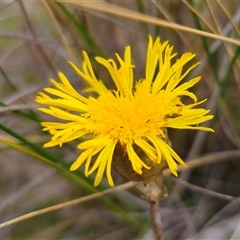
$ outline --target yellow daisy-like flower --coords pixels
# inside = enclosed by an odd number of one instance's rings
[[[201,77],[194,78],[187,82],[183,82],[184,77],[199,63],[193,65],[183,73],[183,66],[196,56],[191,53],[185,53],[172,64],[172,59],[177,55],[172,53],[173,49],[167,42],[161,43],[158,37],[154,43],[150,36],[146,59],[146,72],[144,78],[134,83],[133,74],[134,66],[131,61],[131,50],[129,46],[125,47],[124,59],[116,54],[120,67],[111,59],[107,60],[96,56],[96,61],[106,67],[112,79],[116,86],[116,90],[108,90],[102,81],[96,78],[90,61],[86,52],[83,52],[84,62],[81,70],[71,62],[69,62],[78,75],[89,84],[88,91],[97,93],[98,97],[84,97],[75,90],[63,73],[59,72],[60,84],[51,78],[53,88],[43,89],[50,95],[40,92],[35,101],[50,107],[38,109],[43,112],[65,121],[63,122],[43,122],[44,130],[53,135],[51,140],[43,147],[51,147],[83,137],[86,139],[77,146],[83,151],[72,165],[70,170],[76,170],[85,162],[85,175],[87,176],[97,171],[94,184],[96,187],[100,182],[105,171],[110,186],[114,185],[111,173],[112,162],[116,148],[120,146],[123,153],[123,158],[127,156],[133,171],[140,175],[151,168],[137,153],[136,148],[140,148],[152,163],[157,164],[166,161],[172,173],[177,176],[177,162],[186,168],[186,165],[167,142],[165,128],[192,129],[214,132],[211,128],[199,126],[199,124],[211,119],[213,115],[207,115],[209,110],[194,107],[202,103],[207,99],[198,102],[197,97],[188,90],[199,81]],[[181,100],[181,96],[187,96],[194,100],[192,104],[185,105]]]

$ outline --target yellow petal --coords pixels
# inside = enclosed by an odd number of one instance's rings
[[[126,146],[127,151],[129,159],[130,160],[134,171],[136,171],[138,174],[142,174],[142,167],[149,169],[152,167],[148,167],[138,156],[135,152],[131,144],[129,142]]]

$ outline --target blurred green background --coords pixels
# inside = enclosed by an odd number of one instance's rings
[[[105,180],[98,189],[93,188],[93,178],[83,176],[82,169],[73,173],[67,171],[70,165],[80,153],[76,146],[79,141],[66,144],[61,148],[42,149],[42,145],[51,138],[49,134],[42,132],[40,122],[53,118],[40,113],[34,101],[37,92],[50,85],[49,78],[57,79],[58,70],[64,72],[77,90],[81,91],[85,87],[84,82],[73,71],[66,61],[71,60],[81,68],[83,50],[88,51],[97,75],[108,87],[112,86],[109,76],[94,60],[94,56],[101,56],[107,58],[115,58],[115,52],[122,56],[126,45],[130,45],[132,50],[132,60],[135,67],[135,80],[141,79],[145,72],[145,57],[149,33],[154,37],[160,36],[162,41],[168,40],[179,56],[187,50],[197,54],[193,62],[202,62],[185,80],[201,74],[202,80],[193,89],[199,100],[209,98],[202,106],[210,110],[216,116],[206,124],[214,129],[215,133],[200,132],[187,130],[169,130],[169,136],[175,150],[183,159],[189,162],[201,156],[240,149],[240,120],[239,116],[240,104],[240,57],[240,1],[234,1],[181,1],[71,1],[58,3],[53,1],[9,1],[0,2],[0,137],[7,139],[29,151],[26,155],[22,149],[17,149],[0,142],[0,224],[32,211],[77,198],[109,188]],[[34,217],[0,229],[0,239],[150,239],[154,239],[147,204],[134,187],[80,204]],[[166,177],[165,181],[170,194],[161,204],[162,221],[165,239],[240,239],[240,206],[236,202],[210,196],[203,191],[197,191],[192,187],[184,187],[177,178]],[[240,164],[238,151],[225,161],[209,164],[185,171],[179,177],[185,181],[213,191],[236,197],[240,195]],[[173,23],[217,35],[213,39],[194,34],[188,29],[180,30]],[[127,182],[114,172],[115,184],[119,185]],[[239,40],[236,44],[220,40],[218,36]],[[120,14],[125,14],[125,17],[117,16],[116,5]],[[153,17],[160,24],[152,24]],[[107,12],[101,11],[102,2]],[[164,20],[169,24],[170,28],[160,21]]]

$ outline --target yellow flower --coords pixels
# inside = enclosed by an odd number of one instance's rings
[[[51,147],[83,137],[86,139],[77,146],[82,151],[69,170],[76,170],[85,162],[85,175],[87,176],[97,171],[94,184],[96,187],[100,182],[105,171],[110,186],[114,185],[111,173],[113,155],[117,144],[121,146],[125,155],[127,155],[133,170],[141,176],[143,169],[151,169],[136,153],[135,148],[140,147],[150,160],[156,164],[166,161],[172,173],[177,176],[177,162],[183,166],[187,166],[166,141],[165,129],[169,128],[202,130],[213,132],[211,128],[199,126],[199,124],[211,119],[213,115],[207,115],[209,110],[194,107],[202,103],[207,99],[198,102],[197,97],[188,90],[199,81],[201,77],[196,77],[184,83],[184,78],[198,63],[192,66],[183,73],[183,66],[196,56],[191,53],[185,53],[172,64],[173,58],[177,55],[172,53],[173,47],[166,42],[161,43],[158,37],[154,43],[150,36],[147,52],[145,77],[135,83],[133,77],[133,70],[134,66],[131,61],[131,50],[129,46],[125,47],[124,59],[116,54],[120,67],[112,59],[108,60],[96,56],[96,61],[106,67],[116,87],[115,91],[106,88],[102,81],[96,78],[90,61],[86,52],[83,52],[84,62],[81,70],[71,62],[69,62],[78,75],[89,84],[88,92],[95,92],[96,97],[85,97],[76,91],[63,73],[59,72],[60,83],[50,79],[54,87],[44,89],[48,94],[40,92],[35,101],[50,108],[39,108],[39,110],[64,121],[60,122],[43,122],[44,131],[48,131],[53,135],[51,140],[43,147]],[[187,96],[193,100],[192,104],[185,105],[181,100],[181,96]],[[96,160],[91,160],[96,154]]]

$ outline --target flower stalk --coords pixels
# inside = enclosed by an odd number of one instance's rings
[[[135,182],[135,186],[143,193],[142,199],[143,198],[149,203],[150,213],[150,217],[151,215],[153,229],[156,237],[156,240],[163,240],[163,231],[161,222],[161,218],[159,205],[161,200],[165,197],[167,196],[167,190],[163,183],[163,172],[161,171],[157,177],[149,181],[147,181]]]

